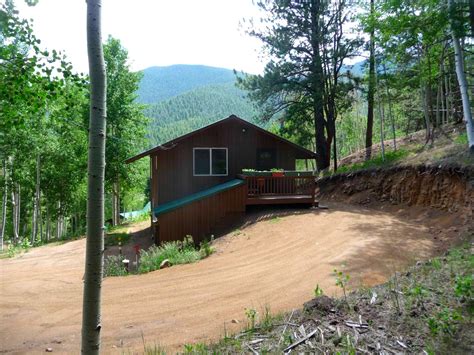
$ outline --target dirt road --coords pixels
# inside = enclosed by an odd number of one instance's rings
[[[202,342],[218,338],[223,334],[224,322],[228,332],[236,331],[245,324],[245,308],[261,309],[268,305],[272,312],[288,311],[301,305],[310,298],[317,283],[329,296],[338,293],[332,272],[334,268],[343,269],[351,275],[353,287],[382,283],[391,272],[432,254],[442,247],[439,236],[435,239],[432,232],[435,225],[449,225],[454,217],[420,210],[408,210],[398,213],[370,210],[352,206],[331,205],[329,210],[307,210],[302,213],[279,217],[269,214],[267,219],[248,226],[216,241],[217,252],[210,257],[195,264],[177,266],[143,275],[105,279],[103,286],[103,349],[106,353],[143,349],[142,334],[148,344],[159,344],[176,351],[183,343]],[[56,246],[40,247],[16,258],[0,260],[0,352],[43,352],[49,346],[56,352],[79,353],[82,293],[82,281],[85,240],[79,240]],[[234,319],[240,320],[239,324],[230,323]]]

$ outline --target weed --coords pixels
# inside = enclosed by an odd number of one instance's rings
[[[247,318],[247,330],[252,331],[255,329],[256,321],[256,320],[258,313],[255,309],[251,308],[246,308],[245,310],[245,314]]]
[[[399,295],[400,295],[397,273],[395,271],[393,279],[390,279],[388,282],[389,293],[393,302],[394,305],[397,310],[397,313],[400,315],[402,313],[400,303]]]
[[[274,217],[270,219],[270,222],[273,223],[277,223],[282,219],[279,217]]]
[[[343,293],[346,305],[349,307],[349,304],[347,300],[347,296],[346,291],[347,285],[350,279],[350,276],[342,271],[338,271],[337,269],[334,269],[334,271],[336,278],[336,286],[339,286],[343,291]]]
[[[438,258],[434,258],[436,259],[432,259],[429,261],[429,265],[430,265],[436,270],[441,270],[442,266],[441,260]]]
[[[342,344],[345,350],[344,353],[345,354],[355,355],[356,353],[356,348],[354,342],[352,338],[348,333],[342,340]]]
[[[212,246],[211,244],[213,240],[214,236],[211,236],[211,242],[209,242],[206,238],[200,245],[200,252],[203,258],[210,256],[215,250]]]
[[[146,345],[144,348],[144,354],[149,355],[165,355],[166,353],[163,347],[158,344],[154,344],[153,346]]]
[[[29,250],[32,246],[28,239],[24,238],[20,243],[16,245],[12,244],[8,244],[6,255],[8,258],[12,258],[18,254],[29,251]]]
[[[460,298],[464,298],[468,299],[473,297],[474,295],[473,284],[473,275],[471,274],[472,275],[460,276],[460,275],[456,277],[455,281],[455,285],[454,292],[455,290],[455,295]]]
[[[457,322],[463,318],[457,311],[448,309],[449,308],[444,308],[442,311],[438,312],[435,316],[428,319],[428,326],[432,335],[435,336],[441,333],[448,335],[453,335],[456,329]]]
[[[319,297],[323,295],[324,294],[323,289],[318,285],[320,284],[317,284],[314,290],[314,295],[315,297]]]
[[[408,291],[409,295],[413,296],[420,300],[422,300],[428,293],[428,292],[422,285],[416,284]]]
[[[464,276],[458,275],[455,280],[454,291],[455,296],[459,298],[461,302],[465,302],[467,310],[470,316],[474,316],[474,300],[473,279],[473,275],[469,274]]]
[[[265,305],[263,309],[263,316],[259,325],[263,330],[267,331],[273,328],[274,318],[271,314],[270,307],[269,305]]]
[[[111,256],[108,256],[104,261],[104,277],[113,276],[123,276],[127,275],[127,273],[122,261],[124,258],[124,256],[120,255],[115,256],[115,255]]]
[[[456,144],[463,145],[467,145],[468,143],[467,133],[465,132],[455,138],[454,141]]]
[[[285,348],[293,343],[293,339],[291,335],[291,332],[287,331],[283,334],[283,339],[282,343]]]
[[[209,350],[207,345],[203,343],[197,343],[195,344],[185,344],[184,347],[184,354],[208,354],[209,352]]]

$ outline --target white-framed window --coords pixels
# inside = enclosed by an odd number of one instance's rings
[[[193,148],[193,176],[228,176],[228,148],[207,147],[203,148],[199,147],[200,148]]]

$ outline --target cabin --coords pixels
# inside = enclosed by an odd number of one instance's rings
[[[247,206],[262,204],[298,204],[311,206],[315,204],[315,178],[312,172],[295,172],[297,159],[311,160],[316,158],[315,153],[259,127],[232,114],[231,116],[177,138],[127,159],[127,164],[148,156],[150,161],[152,229],[156,244],[169,241],[182,240],[187,235],[192,235],[196,243],[209,238],[217,224],[228,216],[245,213]]]

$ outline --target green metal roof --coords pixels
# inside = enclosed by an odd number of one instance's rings
[[[179,199],[174,200],[164,204],[160,205],[154,209],[154,215],[157,216],[171,211],[184,206],[191,203],[216,194],[227,190],[240,185],[244,184],[244,181],[240,179],[236,179],[214,186],[210,188],[184,197]]]

